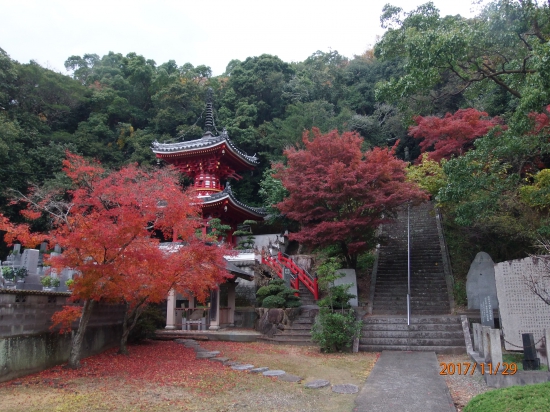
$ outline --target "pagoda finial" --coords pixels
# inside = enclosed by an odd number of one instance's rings
[[[206,97],[206,102],[205,125],[205,132],[213,132],[215,128],[214,124],[213,111],[213,90],[210,86],[207,90]]]

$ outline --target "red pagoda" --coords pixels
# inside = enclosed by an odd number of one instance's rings
[[[240,180],[242,177],[237,173],[253,169],[259,163],[257,157],[248,155],[235,146],[225,129],[218,135],[214,121],[212,103],[212,92],[210,88],[207,97],[205,120],[205,132],[201,138],[194,140],[175,143],[165,143],[153,142],[152,149],[158,159],[162,159],[176,167],[193,180],[193,187],[202,203],[202,216],[206,223],[213,218],[219,218],[223,224],[231,225],[232,230],[228,235],[228,242],[233,244],[232,232],[237,229],[237,225],[247,220],[262,220],[266,214],[263,209],[249,206],[237,200],[232,192],[228,179]],[[225,186],[222,185],[222,180],[226,182]]]

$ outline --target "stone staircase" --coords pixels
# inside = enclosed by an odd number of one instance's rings
[[[311,340],[311,329],[319,309],[315,304],[310,306],[302,306],[301,308],[300,315],[294,320],[290,326],[287,325],[284,330],[274,335],[271,338],[266,335],[262,335],[257,338],[257,341],[275,344],[282,344],[300,346],[310,346],[315,345]]]
[[[436,219],[433,213],[433,207],[431,203],[427,203],[411,208],[410,217],[411,231],[411,315],[435,315],[450,314],[449,298],[445,276],[442,252],[440,244]],[[372,315],[407,315],[407,208],[399,213],[397,222],[382,226],[383,243],[380,248],[372,302]]]
[[[309,306],[316,305],[316,302],[313,295],[309,290],[303,283],[299,282],[299,295],[302,306]]]
[[[400,350],[434,351],[438,353],[465,353],[466,349],[460,317],[449,315],[451,309],[444,267],[443,254],[440,242],[437,223],[432,204],[427,203],[410,209],[411,234],[411,314],[410,325],[407,325],[407,224],[407,208],[401,211],[396,222],[382,226],[383,241],[379,250],[377,270],[373,280],[372,315],[364,316],[359,349],[365,351]]]
[[[434,316],[412,317],[408,326],[406,317],[400,316],[365,316],[363,320],[363,324],[359,344],[359,351],[378,352],[386,350],[421,351],[432,351],[445,354],[461,354],[466,352],[465,343],[460,316]]]

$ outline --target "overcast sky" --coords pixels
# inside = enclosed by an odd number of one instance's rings
[[[24,63],[34,60],[44,66],[66,74],[63,63],[69,56],[93,53],[102,56],[110,51],[124,54],[135,52],[160,64],[173,59],[180,65],[189,62],[195,66],[203,64],[211,67],[214,75],[222,74],[231,59],[242,60],[265,53],[276,55],[286,62],[302,61],[318,50],[324,51],[335,50],[348,58],[362,53],[374,44],[377,35],[383,34],[379,19],[384,3],[390,3],[410,10],[426,2],[421,0],[276,0],[205,0],[201,1],[173,0],[144,1],[140,0],[97,0],[93,1],[71,0],[0,0],[0,46],[15,60]],[[433,0],[443,15],[460,14],[466,17],[473,15],[470,0]]]

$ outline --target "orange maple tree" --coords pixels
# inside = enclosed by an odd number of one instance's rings
[[[66,330],[72,322],[79,318],[79,326],[74,336],[69,361],[69,367],[78,367],[84,333],[94,306],[99,300],[126,304],[126,311],[120,348],[120,353],[127,353],[126,342],[129,333],[147,304],[164,300],[171,289],[181,292],[192,293],[200,299],[205,297],[209,290],[225,280],[228,275],[223,258],[227,251],[215,245],[208,245],[196,238],[195,231],[200,225],[199,211],[195,196],[189,192],[183,192],[178,185],[178,172],[172,168],[149,171],[130,165],[108,174],[98,163],[90,162],[79,156],[67,152],[63,170],[73,183],[73,189],[66,193],[32,191],[30,195],[19,197],[27,206],[25,213],[26,218],[36,218],[45,212],[53,222],[49,240],[61,246],[64,253],[49,260],[54,269],[72,268],[76,274],[72,286],[72,300],[82,300],[82,309],[67,306],[52,319]],[[160,240],[152,235],[159,233],[176,241],[168,248],[160,246]]]

